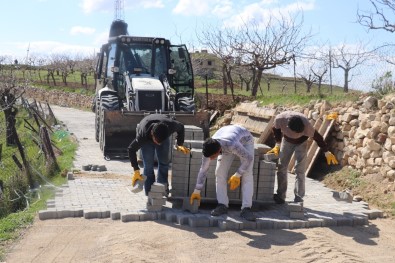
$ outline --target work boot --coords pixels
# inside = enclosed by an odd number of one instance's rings
[[[296,203],[303,203],[303,198],[302,198],[299,196],[295,196],[294,201]]]
[[[243,208],[240,214],[240,216],[244,219],[248,221],[255,221],[256,219],[256,217],[254,213],[253,213],[251,209],[252,208],[246,207],[244,208]]]
[[[273,200],[274,200],[276,204],[284,204],[285,202],[285,200],[281,198],[278,194],[274,194],[273,196]]]
[[[223,214],[227,214],[228,210],[228,208],[223,204],[218,204],[216,208],[215,209],[211,211],[211,215],[214,216],[219,216]]]

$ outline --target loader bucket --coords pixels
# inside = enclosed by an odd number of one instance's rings
[[[100,146],[106,159],[115,158],[128,158],[127,148],[136,135],[136,128],[142,119],[151,112],[116,111],[103,111],[103,122],[100,141]],[[178,121],[186,125],[192,125],[197,126],[203,129],[205,139],[209,136],[209,113],[207,112],[190,113],[186,112],[161,112],[164,114],[171,116]]]

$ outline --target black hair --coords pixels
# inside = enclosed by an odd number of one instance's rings
[[[288,127],[293,131],[297,133],[299,133],[303,132],[304,128],[304,124],[302,119],[298,116],[292,116],[288,121]]]
[[[160,143],[166,139],[170,136],[169,131],[169,129],[166,123],[162,122],[159,122],[155,124],[152,129],[152,134],[155,138],[158,143]]]
[[[221,147],[220,143],[216,140],[211,138],[209,138],[205,140],[203,144],[203,154],[206,158],[211,156],[215,154],[219,151]]]

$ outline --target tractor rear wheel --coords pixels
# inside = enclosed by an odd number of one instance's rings
[[[96,131],[97,135],[97,139],[100,145],[101,150],[103,151],[104,155],[106,155],[105,150],[105,137],[104,116],[104,111],[115,111],[120,109],[120,107],[119,100],[117,96],[113,94],[106,94],[101,97],[97,113]]]

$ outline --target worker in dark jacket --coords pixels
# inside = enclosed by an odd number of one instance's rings
[[[285,203],[287,188],[287,178],[288,166],[293,153],[295,154],[295,173],[296,175],[294,191],[295,196],[294,201],[297,202],[303,202],[303,198],[305,194],[305,175],[307,156],[307,140],[309,137],[313,138],[324,152],[328,165],[333,164],[338,164],[338,162],[333,154],[328,149],[328,147],[323,138],[311,124],[306,116],[302,113],[291,111],[285,111],[275,117],[273,128],[272,127],[276,143],[275,147],[268,152],[279,156],[279,163],[277,173],[277,193],[272,197],[277,204],[281,204]]]
[[[134,170],[134,173],[132,179],[132,187],[136,184],[137,180],[144,180],[140,173],[140,169],[138,165],[137,156],[137,152],[141,147],[144,169],[144,175],[147,177],[144,185],[145,192],[147,196],[151,188],[151,185],[155,182],[154,165],[154,157],[156,152],[158,163],[158,169],[157,182],[168,186],[168,173],[170,158],[170,136],[176,132],[177,136],[176,140],[177,144],[175,148],[187,155],[191,151],[183,146],[184,140],[184,125],[181,123],[165,115],[159,114],[151,114],[142,119],[137,128],[136,137],[128,147],[128,151],[129,159]]]

